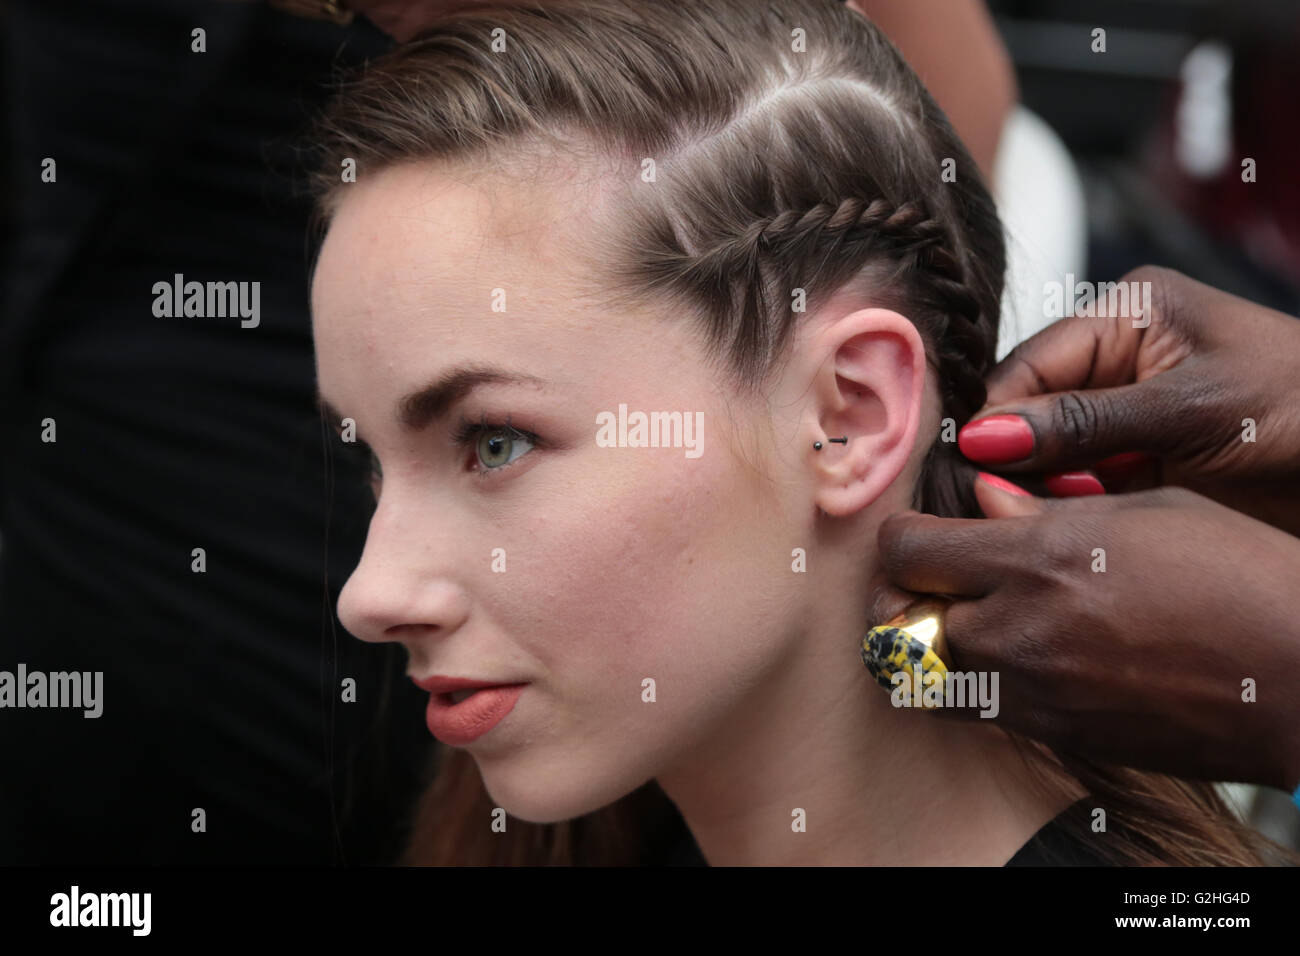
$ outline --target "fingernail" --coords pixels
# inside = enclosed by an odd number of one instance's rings
[[[1055,497],[1061,498],[1070,497],[1078,497],[1105,493],[1104,487],[1095,475],[1087,471],[1065,472],[1045,478],[1045,485],[1048,491]]]
[[[1130,477],[1144,466],[1154,460],[1151,455],[1141,452],[1129,452],[1114,455],[1097,462],[1092,468],[1103,481],[1122,481]]]
[[[977,477],[981,480],[995,488],[1019,496],[1032,497],[1028,491],[998,476],[984,472],[980,472]]]
[[[1032,430],[1025,419],[1017,415],[994,415],[969,423],[961,429],[958,435],[959,450],[970,460],[988,464],[1001,464],[1019,461],[1027,458],[1033,453],[1034,439]]]

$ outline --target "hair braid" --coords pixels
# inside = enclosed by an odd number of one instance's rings
[[[915,201],[895,205],[880,197],[869,201],[853,196],[835,204],[823,202],[802,210],[785,210],[774,216],[755,219],[740,234],[692,258],[699,269],[716,277],[722,285],[728,278],[739,286],[747,304],[755,297],[765,300],[761,266],[764,261],[793,263],[831,257],[845,244],[855,243],[915,266],[903,279],[912,287],[916,303],[932,312],[939,327],[934,330],[935,355],[939,368],[945,414],[962,423],[983,405],[986,394],[983,379],[991,357],[995,316],[988,316],[966,281],[966,272],[946,226]]]
[[[987,396],[983,379],[993,355],[997,317],[968,284],[964,260],[949,229],[917,201],[894,204],[881,197],[869,201],[853,196],[835,204],[823,202],[802,210],[789,210],[754,220],[730,242],[721,243],[694,260],[723,287],[729,280],[739,287],[742,298],[739,332],[770,329],[770,323],[744,320],[749,309],[765,309],[770,291],[764,283],[763,263],[779,263],[797,269],[797,264],[832,259],[863,263],[865,252],[883,255],[900,264],[885,293],[900,296],[900,307],[908,309],[934,350],[944,416],[961,426],[982,406]],[[972,469],[956,452],[954,442],[937,440],[929,448],[925,470],[927,477],[917,488],[913,506],[938,515],[971,514],[976,505],[971,488]],[[842,250],[843,245],[862,244],[857,252]]]

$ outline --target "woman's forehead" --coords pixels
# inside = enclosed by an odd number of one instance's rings
[[[430,163],[413,163],[378,171],[368,178],[361,176],[338,204],[325,239],[314,280],[314,289],[321,283],[346,299],[351,275],[381,276],[386,282],[464,288],[471,296],[515,289],[537,295],[549,290],[552,298],[589,296],[595,271],[589,251],[600,240],[591,205],[580,201],[583,190],[561,184],[551,188],[528,182],[512,182],[493,175],[467,173],[459,167]]]

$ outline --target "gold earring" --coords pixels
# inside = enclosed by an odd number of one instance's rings
[[[894,673],[901,671],[906,673],[912,686],[920,689],[924,675],[935,671],[943,680],[951,669],[945,633],[945,614],[952,601],[936,596],[929,596],[911,604],[893,619],[868,631],[861,643],[861,657],[869,672],[883,688],[892,689]]]

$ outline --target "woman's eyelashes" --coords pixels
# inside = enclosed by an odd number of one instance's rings
[[[542,442],[537,435],[511,425],[509,415],[504,423],[489,421],[484,413],[478,422],[462,418],[452,437],[453,444],[460,449],[473,451],[474,470],[480,478],[487,478],[495,472],[502,472]]]
[[[491,421],[484,415],[477,422],[463,418],[452,435],[452,443],[463,455],[471,453],[473,465],[470,470],[485,479],[503,471],[543,443],[538,435],[511,425],[508,416],[505,422]],[[344,454],[362,474],[364,484],[369,487],[377,501],[383,481],[383,471],[377,456],[366,442],[357,438],[342,444]]]

